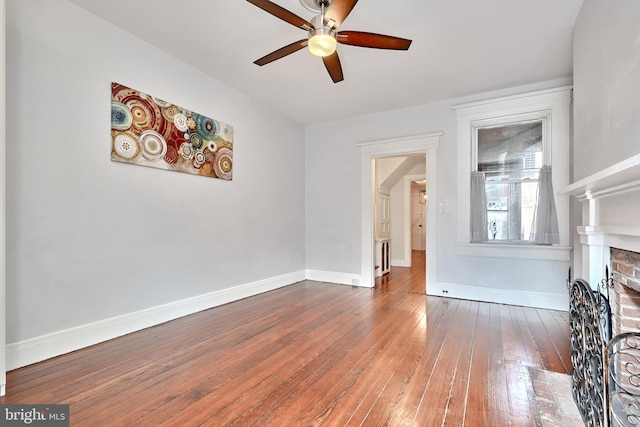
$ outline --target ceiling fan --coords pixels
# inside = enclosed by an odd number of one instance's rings
[[[321,57],[326,68],[334,83],[344,80],[341,64],[336,49],[337,43],[370,48],[401,50],[408,50],[412,40],[374,33],[355,31],[336,31],[349,14],[359,0],[299,0],[302,5],[309,9],[320,13],[309,22],[284,8],[268,0],[246,0],[269,13],[287,22],[308,32],[308,37],[294,42],[271,53],[255,61],[257,65],[262,66],[291,54],[307,46],[312,54]]]

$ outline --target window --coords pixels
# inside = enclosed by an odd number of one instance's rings
[[[474,162],[476,170],[485,174],[487,230],[488,241],[516,242],[529,241],[537,202],[539,172],[543,164],[543,119],[534,121],[513,123],[502,125],[475,128],[474,138],[476,158]]]
[[[556,237],[551,244],[537,238],[542,235],[550,236],[538,226],[541,222],[535,214],[539,187],[547,189],[552,186],[556,191],[568,185],[570,157],[569,151],[571,87],[560,87],[498,98],[483,100],[454,106],[457,118],[457,125],[456,244],[457,255],[486,257],[568,261],[570,257],[569,198],[546,191],[539,193],[554,200],[557,211],[557,229],[553,232]]]

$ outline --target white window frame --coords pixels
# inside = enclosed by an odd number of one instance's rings
[[[542,160],[543,166],[551,166],[551,137],[550,132],[551,110],[539,111],[506,117],[493,118],[473,121],[471,124],[472,129],[471,134],[471,171],[478,171],[478,130],[483,128],[513,125],[521,123],[542,121],[542,146],[543,158]],[[536,245],[532,242],[527,240],[489,240],[480,244],[489,244],[493,245],[497,244],[514,245]]]
[[[543,118],[544,165],[552,165],[553,175],[553,186],[556,191],[569,185],[570,147],[570,116],[571,86],[557,88],[453,106],[457,116],[457,241],[456,245],[458,255],[471,256],[569,261],[571,249],[570,244],[570,209],[568,197],[555,195],[555,199],[560,233],[560,243],[556,245],[544,246],[529,244],[525,242],[477,243],[470,243],[470,179],[471,171],[477,169],[477,128],[495,125],[513,123],[538,118]]]

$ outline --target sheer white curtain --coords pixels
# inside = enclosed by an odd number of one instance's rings
[[[471,171],[471,198],[470,203],[471,225],[470,234],[471,242],[479,242],[488,240],[487,215],[487,201],[485,185],[485,176],[484,172]]]
[[[554,194],[552,182],[552,172],[550,166],[543,166],[540,170],[539,177],[538,198],[531,231],[530,241],[540,244],[555,244],[559,243],[559,231],[557,215],[554,198]]]

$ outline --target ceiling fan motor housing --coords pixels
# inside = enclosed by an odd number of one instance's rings
[[[321,56],[327,56],[335,52],[336,46],[336,31],[325,26],[323,21],[324,17],[319,15],[310,20],[314,27],[313,29],[309,30],[308,37],[309,49],[314,55]]]
[[[335,35],[335,31],[331,28],[325,25],[324,22],[324,16],[322,15],[318,15],[313,18],[310,21],[316,31],[322,30],[325,29],[329,31],[325,33],[327,34],[332,33]]]

